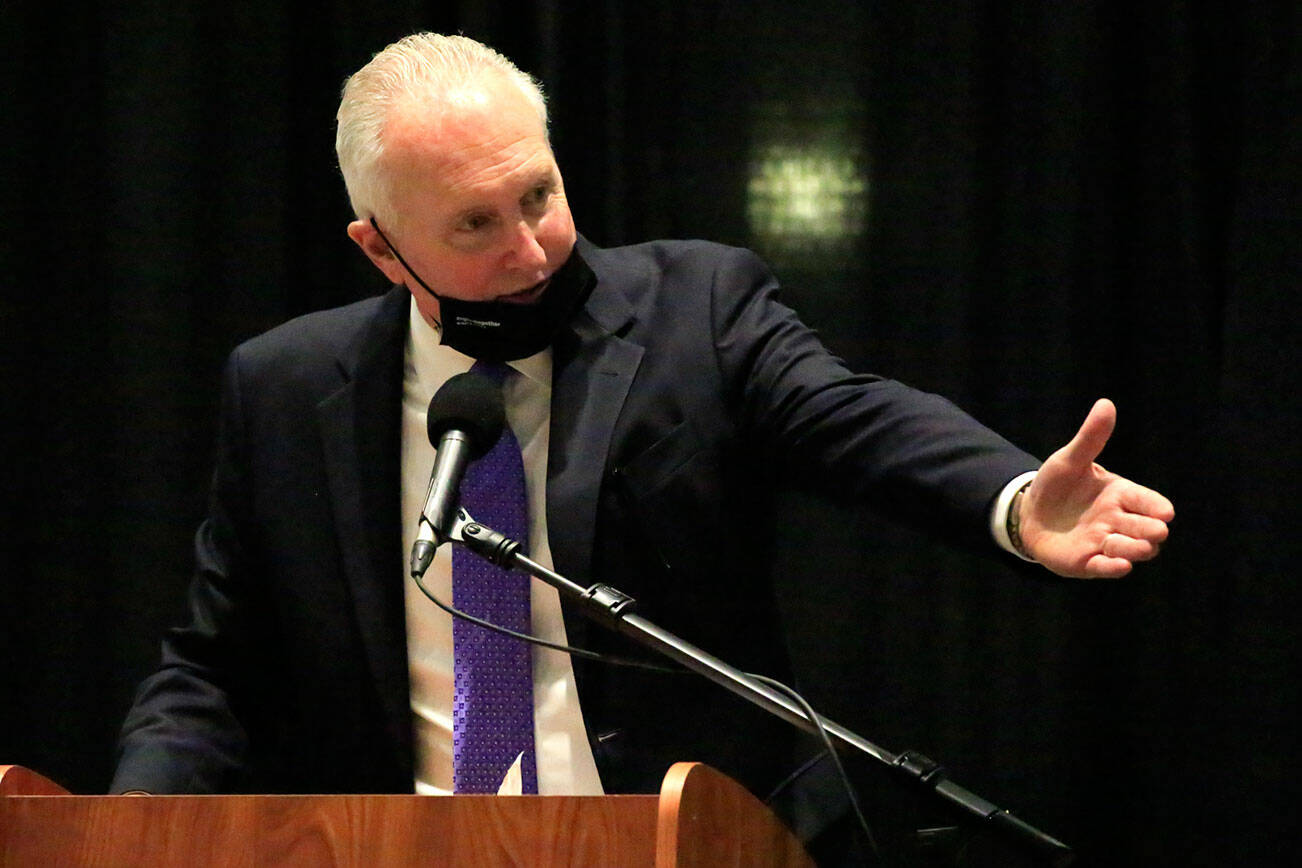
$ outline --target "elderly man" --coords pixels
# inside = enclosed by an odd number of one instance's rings
[[[443,382],[479,363],[499,363],[511,443],[518,443],[530,554],[580,583],[607,582],[638,598],[642,613],[743,668],[781,676],[787,672],[767,565],[771,482],[794,478],[953,537],[1004,548],[1066,576],[1118,577],[1157,552],[1174,510],[1164,498],[1095,465],[1116,418],[1111,402],[1099,400],[1072,441],[1041,465],[941,399],[875,376],[851,374],[777,298],[775,281],[753,254],[704,242],[657,242],[606,251],[578,238],[548,139],[544,103],[536,83],[495,52],[469,39],[420,33],[387,48],[348,81],[339,112],[337,153],[357,217],[347,234],[396,287],[385,296],[297,319],[237,348],[225,369],[220,449],[209,515],[197,536],[191,624],[168,635],[160,669],[144,682],[124,727],[115,791],[453,792],[495,789],[511,767],[524,769],[524,790],[548,793],[652,792],[671,761],[704,759],[764,794],[796,761],[789,730],[695,679],[609,667],[541,648],[526,653],[528,733],[484,769],[465,757],[460,665],[464,635],[405,579],[404,555],[415,536],[433,451],[424,434],[426,403]],[[528,592],[527,626],[541,637],[626,654],[622,641],[576,617],[536,581]],[[444,599],[458,596],[455,557],[443,547],[425,583]]]

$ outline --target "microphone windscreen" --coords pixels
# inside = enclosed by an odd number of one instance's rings
[[[498,440],[505,424],[505,412],[501,386],[494,380],[478,373],[466,372],[452,377],[435,393],[430,402],[427,414],[427,431],[430,442],[437,448],[443,435],[451,430],[458,430],[468,434],[471,457],[477,458],[486,453]]]

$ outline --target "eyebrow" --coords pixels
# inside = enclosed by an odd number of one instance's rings
[[[533,176],[533,180],[525,186],[527,190],[540,186],[555,186],[559,179],[559,172],[554,168],[550,168],[541,170]]]
[[[530,179],[522,185],[521,196],[540,186],[545,186],[553,188],[559,186],[559,172],[554,168],[540,170],[528,178]],[[457,212],[454,216],[453,220],[459,220],[478,213],[496,210],[490,206],[481,204],[469,206]]]

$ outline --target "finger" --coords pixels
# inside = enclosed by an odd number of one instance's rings
[[[1106,557],[1113,558],[1123,558],[1131,562],[1149,560],[1157,555],[1157,545],[1146,540],[1133,538],[1120,533],[1111,533],[1105,538],[1100,552]]]
[[[1129,512],[1142,515],[1151,516],[1162,521],[1172,521],[1175,513],[1173,505],[1168,499],[1156,491],[1137,484],[1132,484],[1120,493],[1118,501],[1123,508]]]
[[[1116,409],[1114,404],[1106,398],[1101,398],[1094,404],[1079,430],[1063,451],[1064,456],[1072,463],[1078,465],[1086,465],[1094,461],[1102,451],[1113,431],[1116,420]]]
[[[1099,554],[1092,556],[1085,564],[1085,578],[1119,578],[1129,573],[1133,565],[1129,560],[1122,558],[1114,558]]]
[[[1165,540],[1169,533],[1168,527],[1164,521],[1145,515],[1130,513],[1122,513],[1111,522],[1114,531],[1135,539],[1142,539],[1154,543],[1159,543]]]

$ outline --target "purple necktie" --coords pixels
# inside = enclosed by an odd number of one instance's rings
[[[531,660],[531,645],[454,618],[453,784],[455,793],[496,793],[513,760],[523,752],[521,767],[524,793],[537,793]],[[469,466],[460,489],[460,502],[472,519],[521,542],[521,551],[528,551],[527,511],[523,465],[519,444],[508,424],[492,450]],[[518,632],[531,632],[529,576],[521,572],[502,570],[461,547],[453,548],[453,604],[462,611]],[[502,382],[511,371],[506,365],[477,362],[472,370]]]

